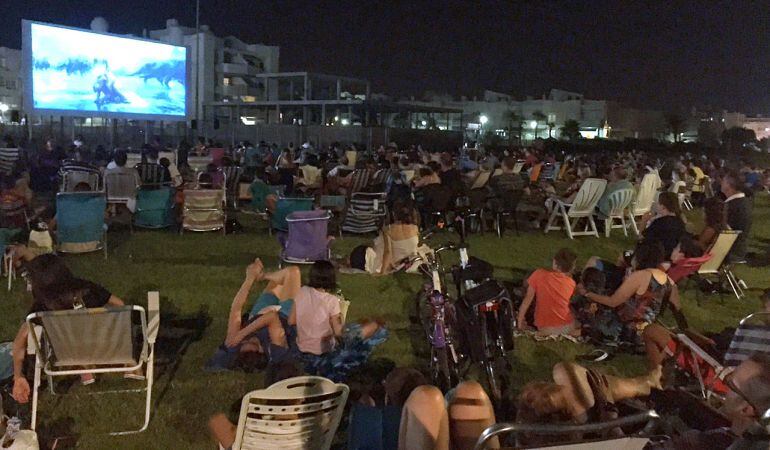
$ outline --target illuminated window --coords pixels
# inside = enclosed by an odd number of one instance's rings
[[[556,115],[553,113],[549,113],[547,116],[547,121],[550,123],[556,122]]]
[[[223,79],[223,85],[225,86],[229,86],[230,84],[231,79],[226,77],[224,78]]]

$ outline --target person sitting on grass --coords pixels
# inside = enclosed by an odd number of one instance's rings
[[[293,334],[287,320],[293,304],[292,299],[296,294],[300,286],[300,270],[294,266],[274,272],[265,273],[262,261],[258,258],[246,268],[246,276],[231,305],[226,336],[223,344],[206,364],[205,370],[210,371],[230,370],[240,368],[248,371],[264,369],[268,363],[274,364],[291,358],[290,344]],[[267,279],[268,283],[251,309],[250,313],[244,317],[243,311],[253,285]]]
[[[366,319],[356,323],[343,325],[339,298],[331,293],[337,288],[335,267],[329,261],[318,261],[311,265],[308,284],[300,288],[294,299],[294,305],[289,318],[289,324],[296,325],[297,339],[297,346],[306,364],[307,372],[324,376],[338,382],[345,379],[350,370],[364,363],[373,349],[387,339],[387,332],[382,322]]]
[[[571,301],[571,308],[576,319],[581,328],[581,335],[589,338],[593,341],[600,343],[615,342],[619,337],[621,328],[613,318],[615,313],[611,308],[592,302],[580,293],[576,292]],[[590,267],[583,270],[577,290],[581,292],[584,288],[588,292],[605,293],[606,278],[603,272],[596,268]]]
[[[32,293],[33,303],[29,313],[86,308],[97,308],[107,306],[123,306],[124,302],[105,288],[95,283],[75,277],[66,266],[60,257],[50,254],[39,256],[26,264],[27,278]],[[23,373],[23,366],[26,353],[29,328],[25,321],[19,329],[13,343],[13,375],[14,381],[12,395],[17,402],[23,404],[28,402],[30,398],[30,385]],[[80,375],[82,385],[88,385],[94,383],[96,378],[91,374]],[[140,373],[126,374],[127,378],[143,378]]]
[[[600,420],[605,421],[617,418],[617,414],[610,405],[626,399],[648,396],[653,389],[661,389],[662,368],[660,366],[641,376],[625,378],[604,374],[594,369],[588,369],[574,363],[557,363],[553,368],[552,374],[553,382],[534,381],[527,384],[522,389],[517,402],[517,422],[526,424],[537,423],[551,424],[560,423],[583,423]],[[539,446],[553,443],[549,436],[524,436],[527,445]]]
[[[570,300],[575,290],[576,285],[571,275],[575,266],[576,256],[570,249],[562,248],[555,255],[550,269],[543,268],[535,270],[527,280],[527,290],[522,304],[519,309],[517,322],[519,329],[527,329],[526,315],[533,301],[535,301],[534,324],[537,329],[537,334],[542,336],[555,335],[574,335],[579,334],[579,330],[576,326],[575,320],[570,309]]]

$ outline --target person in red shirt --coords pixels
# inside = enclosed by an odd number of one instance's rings
[[[529,328],[526,319],[526,315],[531,305],[535,301],[534,323],[539,335],[574,335],[579,334],[579,330],[576,326],[574,318],[570,309],[570,300],[575,290],[576,284],[571,274],[575,267],[576,255],[569,249],[561,248],[554,257],[551,269],[540,268],[534,271],[527,280],[527,292],[518,313],[518,328],[523,330]]]

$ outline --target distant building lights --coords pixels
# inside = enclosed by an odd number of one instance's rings
[[[341,125],[346,126],[350,124],[350,123],[349,119],[345,118],[344,118],[340,120]]]
[[[481,115],[479,118],[481,125],[485,125],[488,121],[488,117],[485,115]]]
[[[534,121],[534,120],[530,122],[530,127],[534,129],[537,128],[537,121]]]

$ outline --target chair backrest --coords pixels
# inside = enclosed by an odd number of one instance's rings
[[[423,187],[421,190],[423,194],[423,204],[422,206],[431,212],[443,212],[449,209],[452,205],[452,201],[454,197],[454,192],[450,187],[439,184],[431,184]]]
[[[357,160],[358,152],[353,150],[348,150],[346,151],[345,152],[345,156],[348,162],[348,167],[352,167],[351,168],[355,167]]]
[[[213,162],[213,158],[210,156],[188,156],[188,162],[189,167],[196,171],[202,171],[206,170],[207,166]]]
[[[95,169],[85,167],[69,166],[61,171],[61,177],[60,192],[73,192],[76,186],[81,183],[85,183],[88,184],[91,191],[98,191],[102,189],[102,180],[100,172]]]
[[[104,215],[106,208],[106,198],[103,192],[66,192],[57,194],[56,201],[57,239],[59,243],[83,243],[101,241],[104,235]]]
[[[0,148],[0,173],[7,175],[11,175],[14,169],[19,158],[19,148]]]
[[[633,212],[634,216],[639,216],[651,211],[659,184],[659,178],[657,174],[653,173],[648,173],[642,178],[636,198],[633,205]]]
[[[135,198],[137,187],[136,183],[137,179],[132,173],[124,172],[115,172],[107,171],[104,176],[106,194],[107,194],[107,202],[124,201]]]
[[[346,206],[347,200],[345,196],[337,195],[321,195],[319,198],[319,207],[323,209],[334,211],[340,211],[344,210]]]
[[[606,187],[607,181],[603,179],[593,178],[587,178],[581,186],[569,210],[568,215],[592,213],[601,197]]]
[[[385,216],[387,213],[386,205],[387,199],[387,193],[376,193],[356,192],[352,194],[348,210],[349,214],[372,216]]]
[[[171,226],[175,220],[173,212],[176,189],[172,187],[162,187],[155,189],[138,189],[136,196],[136,206],[134,214],[134,224],[141,227],[156,228],[161,228]]]
[[[257,450],[273,448],[290,449],[317,449],[326,450],[330,448],[336,431],[338,427],[349,392],[348,386],[336,383],[321,377],[306,376],[287,379],[272,385],[266,389],[254,391],[244,395],[233,450]]]
[[[223,166],[222,169],[225,178],[225,182],[226,188],[229,193],[233,193],[237,191],[238,185],[243,174],[243,169],[239,166]]]
[[[313,198],[286,198],[280,197],[277,202],[275,211],[273,213],[271,219],[271,228],[282,231],[288,231],[288,226],[286,218],[290,213],[297,211],[309,211],[313,209]]]
[[[31,330],[35,330],[34,323],[41,323],[43,331],[42,336],[33,331],[33,341],[38,355],[52,367],[93,366],[117,366],[134,365],[138,362],[134,352],[132,314],[137,310],[141,317],[143,335],[146,335],[146,316],[144,308],[135,305],[110,308],[77,309],[31,313],[27,318]],[[41,350],[41,336],[53,351],[49,354]]]
[[[368,169],[358,169],[353,172],[349,192],[352,193],[359,192],[368,186],[372,175],[372,171]]]
[[[474,181],[470,189],[479,189],[485,187],[489,181],[491,175],[491,171],[481,171],[478,175]]]
[[[224,191],[220,189],[192,189],[184,191],[184,208],[187,210],[223,210],[224,195]]]
[[[724,261],[740,234],[740,231],[727,230],[720,232],[708,253],[711,255],[711,258],[699,267],[698,273],[704,274],[715,273],[720,269]]]
[[[617,190],[611,193],[608,199],[609,207],[609,217],[621,217],[634,199],[635,193],[634,189],[629,188],[627,189],[623,189]]]
[[[748,358],[751,354],[756,352],[770,354],[770,312],[756,312],[742,319],[737,328],[726,353],[724,359],[725,366],[731,367],[735,367]]]
[[[686,182],[684,181],[677,181],[673,183],[672,184],[669,189],[669,192],[679,193],[683,193],[686,189]]]
[[[401,172],[406,182],[409,183],[411,182],[415,175],[415,170],[402,170]]]
[[[515,174],[519,174],[523,168],[523,167],[525,163],[524,161],[517,161],[514,166],[513,169],[513,173]]]
[[[328,248],[328,223],[331,216],[329,212],[324,210],[313,210],[309,211],[297,211],[288,215],[286,219],[288,226],[288,237],[284,246],[284,257],[301,260],[305,262],[324,260],[328,260],[329,256]]]

